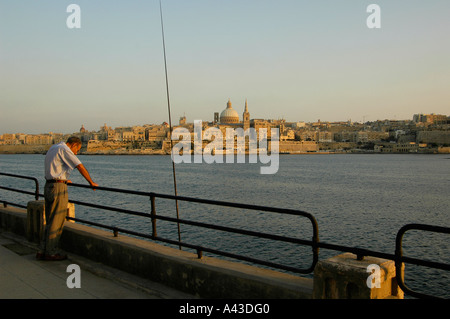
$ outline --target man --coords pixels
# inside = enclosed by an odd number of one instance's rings
[[[76,168],[92,187],[98,186],[98,184],[94,183],[85,167],[76,156],[81,148],[81,140],[77,137],[70,137],[66,143],[62,142],[58,144],[53,145],[48,151],[45,158],[45,176],[46,182],[44,191],[45,203],[45,207],[46,227],[40,247],[40,251],[37,253],[36,258],[42,260],[63,260],[67,258],[67,255],[62,255],[57,252],[58,243],[62,232],[67,213],[68,205],[68,200],[67,183],[72,183],[69,179],[70,173]]]

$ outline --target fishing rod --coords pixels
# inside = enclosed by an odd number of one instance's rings
[[[170,133],[169,135],[171,148],[171,152],[173,151],[172,130],[171,112],[170,101],[169,86],[167,66],[166,51],[164,31],[163,14],[162,9],[162,5],[161,0],[159,0],[160,10],[161,29],[162,33],[162,41],[164,60],[165,74],[166,90],[168,109],[169,125],[169,129]],[[176,175],[175,164],[173,160],[172,161],[173,178],[174,184],[174,191],[176,197],[177,195],[177,188]],[[178,199],[175,200],[176,206],[176,210],[177,220],[179,220],[179,210]],[[181,241],[180,225],[178,221],[177,225],[178,229],[178,239],[180,243]],[[179,248],[181,251],[181,244]]]

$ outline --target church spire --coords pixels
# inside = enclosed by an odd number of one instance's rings
[[[244,130],[247,130],[250,126],[250,113],[248,111],[248,103],[246,98],[245,103],[245,108],[243,114],[243,126]]]

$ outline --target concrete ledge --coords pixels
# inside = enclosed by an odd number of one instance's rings
[[[208,257],[198,259],[196,254],[182,251],[150,242],[121,235],[114,237],[113,233],[74,223],[66,223],[60,243],[64,250],[130,273],[203,298],[236,298],[255,299],[259,298],[308,299],[312,297],[313,285],[313,280],[274,271]],[[0,208],[0,227],[26,237],[26,226],[27,215],[25,210],[12,208]]]
[[[25,210],[23,209],[11,207],[5,208],[0,206],[0,228],[14,233],[23,237],[27,237],[27,215]]]

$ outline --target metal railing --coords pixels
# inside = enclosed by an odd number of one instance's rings
[[[116,232],[121,232],[187,248],[196,250],[200,259],[202,252],[206,252],[249,262],[266,266],[304,274],[312,272],[318,260],[318,226],[314,217],[310,214],[302,211],[251,205],[179,196],[161,194],[150,192],[139,192],[127,190],[105,187],[97,187],[94,189],[112,192],[133,194],[148,197],[151,202],[151,212],[150,214],[101,205],[75,201],[70,201],[77,205],[82,205],[95,208],[103,209],[144,217],[150,218],[152,222],[152,235],[145,234],[115,227],[108,226],[107,228]],[[244,235],[303,245],[312,245],[313,260],[311,266],[305,269],[297,268],[253,258],[227,252],[207,247],[169,239],[158,236],[156,222],[158,220],[162,220],[170,222],[216,230],[223,231],[231,233]],[[313,230],[313,235],[311,241],[259,232],[188,220],[158,215],[156,209],[156,199],[159,198],[228,207],[238,208],[299,216],[307,218],[311,223]],[[99,224],[75,218],[70,218],[76,221],[89,223],[90,225],[101,226]],[[76,184],[68,184],[72,187],[91,188],[91,186]]]
[[[117,236],[119,232],[166,243],[195,250],[199,259],[206,252],[222,256],[297,273],[307,274],[313,272],[315,266],[318,261],[320,248],[355,254],[360,261],[366,256],[371,256],[395,261],[397,283],[406,294],[419,298],[436,298],[438,297],[414,291],[405,285],[402,269],[402,264],[407,263],[442,270],[450,271],[450,264],[425,260],[403,256],[402,247],[402,240],[405,233],[411,229],[450,234],[450,228],[421,224],[407,224],[397,232],[395,254],[384,253],[357,247],[352,247],[321,242],[319,240],[319,231],[317,222],[313,215],[303,211],[220,201],[146,192],[98,186],[95,190],[142,196],[149,198],[151,205],[151,213],[147,213],[108,206],[72,200],[70,202],[78,205],[149,218],[152,223],[152,235],[77,218],[67,217],[67,219],[110,230]],[[312,263],[309,268],[303,269],[258,259],[208,247],[160,237],[157,233],[157,220],[194,226],[237,234],[308,246],[312,249]],[[157,214],[156,203],[157,198],[211,205],[237,208],[298,216],[306,218],[311,222],[312,230],[312,240],[307,240],[265,233],[195,221],[164,216]],[[35,181],[35,191],[31,192],[0,186],[1,189],[32,195],[37,199],[44,196],[39,193],[39,185],[36,178],[11,174],[0,173],[0,175],[11,177],[27,179]],[[92,186],[70,183],[70,187],[93,189]],[[0,199],[4,206],[9,204],[14,206],[25,207],[19,204],[14,204]]]
[[[35,192],[26,191],[18,189],[8,187],[0,185],[0,189],[2,189],[15,192],[24,194],[33,195],[37,201],[41,195],[39,193],[39,182],[37,178],[33,177],[19,175],[0,172],[0,176],[14,177],[15,178],[30,180],[34,181],[35,188]],[[0,201],[5,206],[9,204],[22,208],[26,208],[27,207],[23,205],[10,203],[2,200],[3,201]]]
[[[432,296],[415,291],[411,289],[406,285],[402,276],[402,272],[398,271],[402,268],[402,263],[409,263],[428,267],[438,269],[446,270],[450,270],[450,265],[447,264],[429,261],[424,261],[416,258],[404,257],[402,251],[402,245],[403,237],[406,232],[410,230],[417,230],[433,232],[438,233],[450,234],[450,228],[446,227],[436,226],[421,224],[409,224],[402,227],[398,232],[396,238],[395,262],[396,270],[396,276],[397,282],[402,290],[406,293],[414,297],[421,298],[428,298]]]

